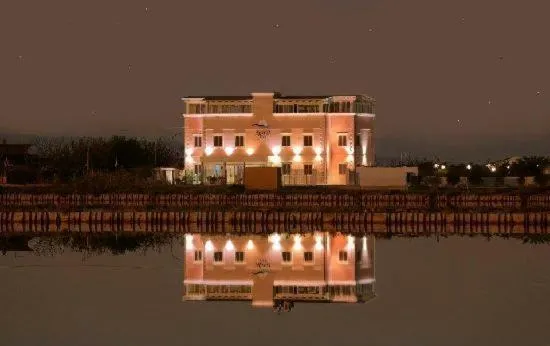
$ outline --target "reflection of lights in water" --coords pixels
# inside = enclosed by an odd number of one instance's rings
[[[228,251],[233,251],[235,249],[234,245],[231,240],[229,240],[226,242],[225,249]]]
[[[315,249],[319,251],[323,249],[322,238],[322,236],[318,235],[316,235],[315,238],[316,243],[315,244]]]
[[[276,251],[280,251],[281,249],[281,244],[278,242],[277,242],[273,244],[273,249]]]
[[[205,244],[205,250],[208,251],[212,251],[214,248],[212,241],[208,240]]]

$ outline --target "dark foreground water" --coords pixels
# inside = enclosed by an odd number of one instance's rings
[[[550,345],[550,245],[522,244],[519,240],[451,237],[438,242],[433,238],[400,238],[376,240],[376,298],[364,304],[297,303],[292,312],[278,315],[270,309],[252,308],[249,302],[182,302],[183,248],[164,246],[159,251],[136,252],[118,256],[104,254],[90,257],[83,261],[83,255],[68,250],[53,257],[37,256],[28,252],[9,252],[0,258],[0,345],[292,345],[540,345]]]

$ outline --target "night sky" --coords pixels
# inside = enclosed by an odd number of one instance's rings
[[[493,346],[548,346],[548,326],[550,270],[550,252],[547,245],[525,245],[517,240],[451,237],[438,243],[432,238],[376,240],[376,298],[365,304],[317,304],[297,303],[293,312],[276,315],[269,309],[252,308],[249,302],[181,302],[183,272],[181,263],[166,250],[159,254],[93,257],[83,264],[79,254],[66,253],[54,258],[29,256],[14,258],[12,254],[0,257],[0,345],[45,346],[193,345],[250,345],[387,346],[391,345],[454,346],[474,345]]]
[[[366,93],[378,100],[376,137],[378,155],[398,155],[403,150],[416,155],[439,155],[444,157],[481,159],[518,154],[546,154],[550,136],[550,47],[548,43],[550,2],[543,0],[509,1],[492,0],[476,1],[289,0],[269,1],[246,0],[158,1],[78,1],[58,0],[46,1],[4,0],[0,7],[0,132],[18,133],[80,135],[130,134],[155,136],[174,134],[181,125],[182,97],[188,95],[248,94],[253,91],[279,91],[285,94],[343,94]]]

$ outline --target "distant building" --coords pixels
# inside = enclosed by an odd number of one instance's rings
[[[357,238],[320,232],[316,234],[302,235],[286,235],[214,236],[195,234],[186,236],[183,300],[236,300],[251,301],[252,305],[271,307],[275,301],[326,302],[345,302],[349,303],[364,302],[375,297],[374,236]]]
[[[216,183],[222,178],[229,183],[242,183],[244,166],[281,166],[282,183],[288,185],[347,184],[351,172],[357,166],[370,166],[374,164],[374,141],[373,136],[375,112],[375,99],[364,95],[334,96],[284,96],[278,93],[253,93],[249,96],[196,96],[184,97],[184,121],[185,167],[198,175],[202,175],[204,182]]]

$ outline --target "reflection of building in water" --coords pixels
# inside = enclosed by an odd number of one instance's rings
[[[355,237],[321,232],[316,234],[298,235],[252,235],[210,236],[198,234],[186,236],[183,300],[251,300],[254,306],[273,306],[274,300],[321,302],[364,302],[374,297],[375,272],[374,267],[374,237]]]

